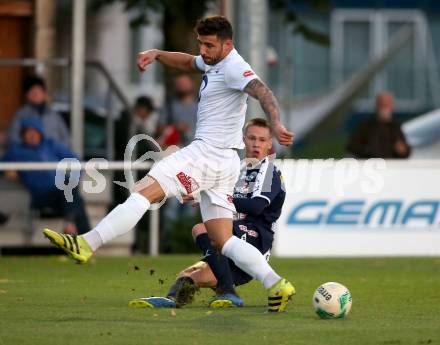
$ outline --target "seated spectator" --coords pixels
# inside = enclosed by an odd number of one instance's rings
[[[382,158],[386,159],[407,158],[410,154],[410,148],[401,129],[401,125],[397,121],[393,120],[393,96],[388,92],[382,92],[377,95],[376,103],[377,111],[376,118],[372,119],[360,124],[352,135],[348,145],[347,150],[356,158],[366,159],[371,158]]]
[[[36,76],[32,76],[25,79],[23,88],[25,96],[26,104],[17,111],[9,131],[9,144],[20,143],[21,140],[20,129],[21,120],[29,118],[41,118],[47,138],[51,138],[58,142],[63,144],[68,148],[70,145],[69,131],[61,115],[54,111],[47,103],[47,97],[46,88],[44,80]]]
[[[162,132],[159,137],[159,114],[155,110],[152,100],[146,96],[141,96],[137,98],[134,108],[134,118],[135,134],[145,134],[157,140],[161,147],[167,146],[165,132],[166,127],[162,128]],[[154,144],[144,140],[137,143],[137,156],[139,157],[148,151],[157,151],[158,147]]]
[[[50,209],[64,216],[66,222],[64,231],[69,234],[84,233],[90,229],[88,218],[85,211],[84,204],[77,187],[73,191],[73,202],[69,202],[65,199],[64,192],[56,187],[55,182],[56,171],[52,170],[46,170],[42,171],[9,171],[5,173],[8,178],[15,179],[19,179],[29,191],[31,195],[31,207],[40,210]],[[77,156],[62,144],[50,138],[46,137],[42,122],[38,117],[29,117],[21,120],[19,131],[21,135],[21,143],[12,145],[3,158],[3,161],[10,162],[57,162],[65,158],[77,158]]]
[[[6,214],[0,211],[0,225],[3,225],[7,223],[9,219],[9,215]]]
[[[137,98],[134,108],[134,124],[136,129],[136,133],[146,134],[153,137],[157,135],[157,131],[159,116],[155,109],[152,101],[149,97],[141,96]]]

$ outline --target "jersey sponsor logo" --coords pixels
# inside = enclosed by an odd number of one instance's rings
[[[243,75],[244,77],[248,77],[254,75],[254,72],[250,70],[248,70],[244,72]]]
[[[234,220],[243,220],[247,218],[247,214],[241,213],[236,213],[234,217]]]
[[[181,172],[176,175],[177,178],[184,187],[188,195],[192,193],[199,188],[199,186],[197,182],[190,176],[189,176],[182,172]]]
[[[320,224],[327,225],[348,226],[400,228],[425,228],[440,229],[440,200],[426,199],[421,199],[408,202],[404,200],[376,200],[372,202],[360,199],[352,200],[333,201],[322,199],[308,200],[298,203],[290,212],[287,218],[287,224],[297,226],[315,226]]]
[[[259,235],[257,231],[250,229],[247,228],[247,226],[240,224],[238,226],[240,230],[248,234],[249,236],[253,237],[258,238],[258,234]]]
[[[251,182],[255,181],[256,177],[257,177],[258,173],[259,172],[256,171],[252,172],[248,175],[245,177],[245,181],[247,182]]]
[[[247,189],[239,188],[234,191],[234,198],[243,199],[247,198],[247,193],[249,193],[249,190]]]

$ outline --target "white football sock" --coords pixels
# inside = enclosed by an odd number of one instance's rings
[[[105,217],[98,223],[96,227],[84,235],[84,238],[93,250],[94,251],[104,244],[115,238],[124,234],[131,230],[138,222],[149,208],[150,204],[149,200],[145,197],[138,193],[132,193],[128,199],[123,203],[117,206]]]
[[[98,232],[94,229],[91,230],[83,235],[82,235],[87,243],[88,243],[93,252],[97,250],[97,249],[103,245],[103,241],[101,237]]]
[[[273,270],[260,252],[254,246],[234,236],[233,236],[225,242],[222,249],[222,253],[233,261],[238,267],[256,279],[263,283],[264,287],[267,289],[271,287],[282,278]]]

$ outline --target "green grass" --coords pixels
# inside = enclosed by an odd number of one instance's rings
[[[8,257],[0,258],[0,345],[15,344],[243,344],[440,344],[440,258],[304,259],[275,259],[271,261],[280,274],[293,281],[298,291],[294,302],[285,314],[269,314],[265,312],[266,294],[260,285],[254,282],[238,289],[247,306],[240,309],[210,310],[205,306],[210,294],[208,290],[198,295],[193,305],[173,312],[169,310],[135,310],[127,308],[127,302],[133,298],[152,295],[163,295],[179,270],[195,261],[196,256],[164,256],[156,259],[148,257],[114,258],[97,257],[91,264],[82,266],[74,264],[63,257],[34,257],[30,258]],[[326,281],[338,281],[349,287],[353,297],[353,308],[345,320],[319,320],[312,310],[312,295],[317,286]]]

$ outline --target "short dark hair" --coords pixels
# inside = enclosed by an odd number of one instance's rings
[[[213,16],[204,18],[198,20],[194,30],[197,34],[202,36],[213,35],[217,35],[217,37],[223,40],[226,39],[233,39],[233,30],[231,24],[226,17],[217,15],[218,16]]]
[[[43,90],[47,90],[46,89],[45,81],[40,77],[35,75],[31,75],[31,76],[26,77],[23,83],[23,91],[25,95],[32,87],[33,87],[37,85],[41,87]]]
[[[258,127],[267,128],[269,131],[271,135],[271,127],[269,123],[266,119],[262,118],[253,118],[246,123],[244,127],[244,133],[246,133],[247,129],[252,126],[256,126]]]
[[[154,105],[151,99],[152,98],[150,98],[146,96],[141,96],[136,99],[135,105],[136,109],[138,107],[146,109],[148,111],[153,111],[155,110]]]

